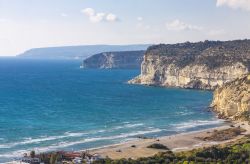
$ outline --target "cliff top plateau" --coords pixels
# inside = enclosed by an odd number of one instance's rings
[[[245,40],[223,41],[209,41],[199,42],[193,43],[189,42],[174,44],[162,44],[150,46],[146,51],[146,55],[152,55],[165,56],[169,58],[166,62],[175,64],[180,67],[184,67],[191,64],[195,64],[200,65],[202,64],[207,66],[208,68],[213,69],[220,66],[226,66],[231,64],[234,62],[240,62],[249,68],[250,64],[250,40]]]

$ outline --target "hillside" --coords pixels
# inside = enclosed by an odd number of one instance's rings
[[[90,56],[98,53],[116,51],[132,51],[145,50],[150,46],[145,44],[146,45],[141,44],[143,45],[94,45],[76,46],[56,47],[40,48],[36,48],[28,50],[17,56],[19,57],[26,58],[45,59],[84,59]]]
[[[122,68],[120,69],[129,68],[140,68],[140,66],[142,62],[145,51],[122,51],[118,52],[106,52],[97,54],[90,57],[84,60],[82,66],[84,68],[92,68],[107,69]]]
[[[209,41],[193,43],[188,42],[176,44],[162,44],[149,47],[145,54],[142,64],[141,74],[137,77],[128,82],[132,84],[137,84],[152,85],[170,87],[190,88],[199,89],[206,89],[210,90],[222,85],[227,82],[235,79],[248,72],[250,68],[250,40],[237,40],[233,41]]]

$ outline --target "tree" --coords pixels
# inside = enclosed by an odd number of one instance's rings
[[[30,156],[31,158],[35,158],[35,151],[31,151],[30,154]]]
[[[54,154],[51,154],[50,160],[50,164],[55,164],[57,161],[58,155],[53,153]]]

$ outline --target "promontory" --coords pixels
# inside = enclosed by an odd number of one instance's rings
[[[88,58],[83,61],[82,66],[84,68],[88,68],[107,69],[139,69],[141,65],[145,51],[119,51],[115,52],[107,52],[99,53]]]
[[[128,82],[131,84],[139,84],[159,86],[199,89],[213,90],[217,87],[221,86],[225,83],[236,79],[249,72],[250,66],[250,40],[236,40],[232,41],[208,41],[193,43],[188,42],[176,44],[162,44],[149,47],[146,52],[141,67],[141,74]]]

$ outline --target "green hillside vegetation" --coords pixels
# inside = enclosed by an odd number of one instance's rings
[[[175,44],[165,44],[155,45],[148,48],[146,55],[157,55],[161,57],[165,64],[173,63],[180,67],[184,67],[191,64],[206,65],[208,68],[213,69],[220,66],[229,65],[236,62],[240,62],[249,68],[250,66],[250,40],[237,40],[233,41],[209,41],[193,43],[188,42]],[[163,58],[166,57],[166,60]]]

